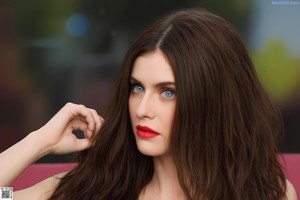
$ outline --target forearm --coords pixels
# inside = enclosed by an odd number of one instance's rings
[[[27,167],[43,156],[47,154],[47,149],[43,147],[43,138],[41,138],[41,135],[36,132],[32,132],[22,140],[17,143],[0,154],[0,187],[9,186]]]
[[[53,117],[42,127],[36,131],[33,132],[16,144],[0,154],[0,186],[8,186],[30,165],[43,156],[49,154],[66,154],[74,152],[81,151],[90,147],[91,143],[92,134],[99,131],[103,120],[97,113],[95,110],[84,107],[86,106],[68,103]],[[81,130],[84,134],[85,138],[79,140],[73,133],[74,130]]]

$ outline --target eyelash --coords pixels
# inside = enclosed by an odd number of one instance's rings
[[[130,83],[130,87],[129,88],[131,92],[134,92],[134,89],[139,86],[140,87],[144,88],[142,87],[144,86],[142,86],[138,83]]]
[[[173,89],[167,88],[163,88],[162,93],[163,96],[168,99],[173,99],[175,96],[175,91]],[[165,95],[163,94],[166,92],[171,92],[172,93],[172,97],[168,97]]]
[[[175,95],[175,90],[170,88],[162,88],[162,92],[161,92],[163,96],[167,99],[173,99]],[[131,92],[139,94],[137,93],[140,93],[144,91],[144,89],[144,87],[138,83],[132,83],[130,86]],[[168,97],[165,95],[163,94],[166,92],[170,92],[172,93],[172,97]],[[136,90],[137,87],[141,87],[143,90],[143,91],[140,91],[140,92]]]
[[[138,87],[141,87],[143,90],[144,91],[143,85],[142,87],[140,84],[134,83],[135,84],[131,84],[131,91],[135,93],[141,93],[137,91],[134,90]]]

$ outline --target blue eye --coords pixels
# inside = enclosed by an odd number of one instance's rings
[[[163,91],[163,95],[167,98],[170,99],[174,98],[175,95],[173,91],[168,90],[164,90],[166,91]]]
[[[139,85],[135,85],[135,87],[134,85],[132,91],[136,93],[140,93],[144,92],[144,91],[143,87]]]

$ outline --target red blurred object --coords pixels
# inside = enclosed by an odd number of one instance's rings
[[[70,170],[76,166],[76,164],[74,163],[48,163],[46,164],[34,164],[29,167],[16,179],[12,185],[14,191],[15,191],[29,187],[51,176]]]
[[[296,190],[298,198],[300,194],[300,154],[293,154],[283,153],[281,159],[280,158],[282,165],[283,165],[285,174],[287,179],[292,183]]]
[[[48,177],[62,172],[67,171],[75,167],[77,165],[74,163],[61,163],[59,164],[53,163],[49,164],[34,164],[32,165],[22,173],[12,185],[14,191],[22,189],[33,185]],[[282,154],[282,157],[279,158],[281,162],[284,167],[284,171],[288,180],[292,183],[295,188],[299,197],[300,191],[300,154]]]

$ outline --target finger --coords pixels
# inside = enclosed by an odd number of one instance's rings
[[[73,121],[72,122],[71,126],[69,127],[73,130],[70,131],[77,130],[81,130],[83,133],[85,138],[88,138],[90,141],[94,133],[95,132],[90,131],[88,128],[87,123],[83,121],[79,118],[77,119]]]
[[[71,127],[72,131],[75,130],[80,130],[84,132],[87,132],[88,130],[88,126],[87,122],[83,122],[83,121],[79,119],[76,119],[71,122]]]
[[[96,111],[97,110],[91,109],[90,110],[95,121],[95,128],[94,133],[97,133],[100,129],[103,123],[103,118],[100,116],[98,114]]]
[[[83,117],[83,121],[86,121],[88,125],[88,129],[92,132],[94,131],[95,127],[95,123],[92,113],[89,108],[87,108],[83,105],[70,104],[72,105],[69,105],[75,108],[71,110],[72,112],[73,118],[79,116]]]
[[[86,138],[91,138],[91,137],[95,131],[96,127],[95,129],[96,125],[96,123],[94,120],[94,128],[92,130],[89,128],[88,127],[88,123],[85,119],[84,117],[80,117],[77,119],[81,121],[81,123],[85,123],[86,125],[86,130],[84,130],[84,134]]]
[[[89,140],[85,138],[83,139],[78,139],[77,144],[78,145],[76,145],[74,150],[77,151],[81,151],[91,147],[92,142]]]

